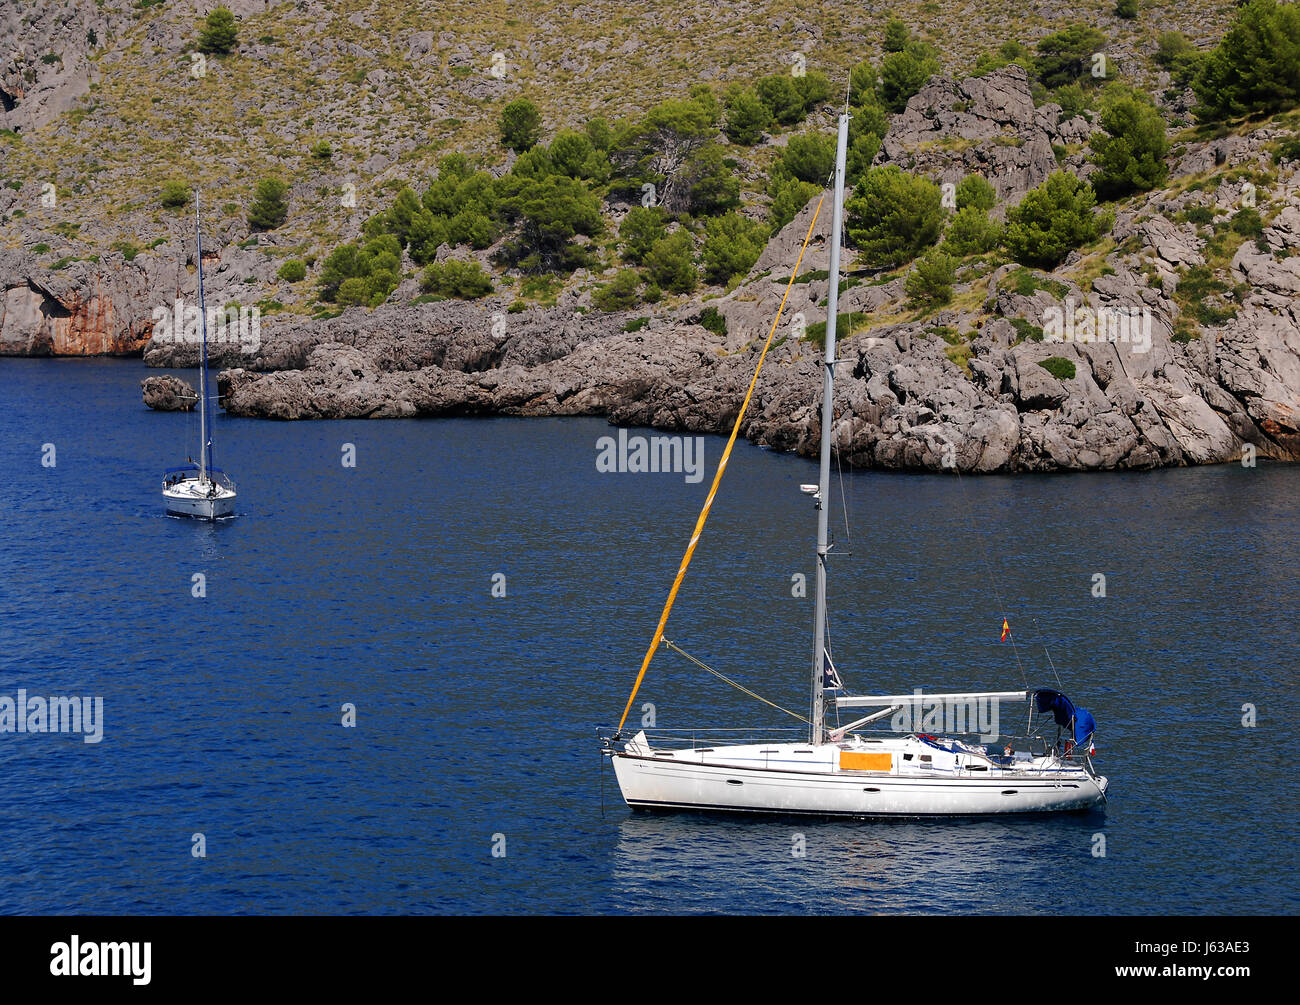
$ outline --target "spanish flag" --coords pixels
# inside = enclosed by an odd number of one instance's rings
[[[1004,618],[1002,629],[1001,637],[1000,641],[1005,642],[1010,633],[1010,627],[1008,621]]]

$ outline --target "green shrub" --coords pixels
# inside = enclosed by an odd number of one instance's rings
[[[1258,237],[1262,235],[1264,227],[1261,217],[1256,209],[1248,207],[1240,210],[1234,214],[1231,223],[1232,230],[1238,234],[1249,237]]]
[[[446,242],[453,246],[467,245],[477,250],[485,249],[491,245],[498,235],[498,228],[494,221],[487,215],[472,209],[465,209],[446,221]],[[417,235],[413,235],[413,244],[418,243]]]
[[[1138,15],[1138,5],[1137,0],[1117,0],[1116,6],[1114,12],[1117,17],[1128,20],[1135,19]]]
[[[206,54],[223,55],[228,54],[237,43],[237,31],[233,13],[225,7],[218,7],[207,15],[204,28],[200,31],[197,47],[199,51]]]
[[[408,186],[402,186],[390,208],[367,221],[366,228],[367,237],[390,232],[409,250],[412,260],[423,266],[433,261],[441,244],[469,245],[477,249],[486,248],[497,239],[501,230],[495,218],[499,200],[496,181],[488,172],[472,170],[467,157],[461,154],[449,154],[439,160],[437,176],[421,196]]]
[[[599,117],[588,120],[584,128],[584,132],[595,149],[607,154],[613,145],[615,137],[613,129],[605,118]]]
[[[33,254],[38,255],[44,254],[50,251],[50,246],[46,243],[42,242],[33,246],[31,250]]]
[[[1186,53],[1195,51],[1195,47],[1181,31],[1173,30],[1161,31],[1157,37],[1157,49],[1154,57],[1158,66],[1170,71]]]
[[[631,319],[624,323],[622,330],[625,332],[632,333],[643,330],[650,323],[650,318],[645,316],[635,318]]]
[[[866,323],[868,316],[857,312],[843,313],[836,316],[836,335],[837,343],[847,339],[857,327]],[[804,340],[811,342],[821,349],[825,349],[825,342],[827,323],[823,321],[808,325],[803,336]]]
[[[725,319],[714,306],[707,306],[696,319],[697,324],[720,336],[725,336],[727,332],[727,325]]]
[[[424,271],[421,278],[421,290],[442,296],[463,299],[478,299],[493,292],[492,278],[485,274],[479,262],[449,259],[443,262],[430,264]]]
[[[1012,257],[1019,263],[1053,269],[1073,250],[1096,239],[1107,229],[1109,221],[1097,213],[1095,193],[1088,183],[1067,172],[1057,171],[1025,196],[1020,204],[1008,210],[1003,240]]]
[[[1034,325],[1022,318],[1012,318],[1008,319],[1017,333],[1017,343],[1027,340],[1035,342],[1043,342],[1047,334],[1042,328]]]
[[[1090,140],[1092,159],[1099,169],[1095,181],[1096,191],[1104,197],[1113,197],[1136,191],[1148,191],[1164,184],[1168,177],[1168,166],[1165,159],[1169,148],[1165,120],[1145,96],[1134,93],[1125,93],[1104,102],[1100,117],[1103,132],[1093,134]]]
[[[942,245],[945,250],[960,257],[983,254],[996,248],[1001,239],[1001,227],[989,217],[987,211],[972,204],[959,209],[952,219]]]
[[[1059,380],[1073,379],[1076,375],[1076,368],[1074,362],[1063,357],[1053,356],[1037,362],[1041,367],[1048,371],[1051,375]]]
[[[881,102],[888,111],[896,113],[904,109],[909,99],[921,89],[933,74],[939,73],[941,68],[934,47],[914,39],[908,42],[902,51],[889,53],[881,62],[879,93]]]
[[[904,288],[913,305],[934,307],[950,303],[952,296],[952,287],[955,277],[956,259],[942,250],[933,248],[917,260],[913,269],[905,279]]]
[[[702,215],[714,215],[723,213],[740,205],[740,183],[731,166],[726,163],[720,146],[711,144],[696,151],[688,157],[682,169],[681,176],[689,193],[688,207],[691,213]]]
[[[676,293],[690,293],[697,287],[698,275],[693,262],[694,247],[690,234],[683,230],[679,230],[673,234],[656,241],[644,260],[651,286]]]
[[[311,157],[321,160],[328,160],[332,158],[333,154],[332,145],[326,140],[322,139],[313,144],[310,150]]]
[[[1076,116],[1081,115],[1091,107],[1091,94],[1078,83],[1070,83],[1056,89],[1052,94],[1053,99],[1061,106],[1059,121],[1063,122]]]
[[[734,213],[706,220],[705,237],[701,250],[701,259],[706,280],[711,284],[726,285],[733,277],[746,275],[762,253],[769,236],[767,227]]]
[[[269,177],[261,180],[255,190],[253,203],[248,214],[248,223],[254,230],[273,230],[284,223],[288,216],[287,187],[279,178]]]
[[[894,266],[910,261],[938,238],[942,226],[943,216],[940,187],[927,179],[905,173],[895,165],[869,169],[846,205],[846,231],[850,239],[859,249],[865,262],[877,266]]]
[[[499,118],[498,127],[500,138],[503,145],[517,153],[521,154],[535,146],[541,138],[541,116],[536,106],[526,98],[519,98],[506,105]]]
[[[165,182],[162,188],[160,199],[161,205],[165,208],[178,208],[187,205],[190,200],[191,195],[189,186],[184,181],[173,179]]]
[[[625,269],[618,272],[613,280],[597,289],[593,294],[593,304],[600,310],[607,312],[626,310],[637,305],[640,301],[639,290],[641,279],[635,270]]]
[[[628,192],[639,191],[648,183],[657,190],[659,204],[670,214],[696,210],[690,200],[705,195],[704,191],[693,194],[692,190],[705,174],[719,169],[731,175],[721,156],[700,158],[703,148],[715,147],[720,109],[716,97],[706,85],[694,85],[687,100],[668,100],[652,107],[640,121],[622,126],[608,154],[619,176],[619,187]],[[739,184],[729,179],[738,197]]]
[[[1039,79],[1046,88],[1055,89],[1073,83],[1090,83],[1093,55],[1102,51],[1106,43],[1106,36],[1096,29],[1077,22],[1041,39],[1037,46],[1038,54],[1035,65]]]
[[[724,131],[731,142],[741,145],[752,146],[760,142],[772,122],[772,113],[754,90],[746,87],[735,87],[729,91],[725,100],[726,120]]]
[[[1032,76],[1037,70],[1032,52],[1021,43],[1015,40],[1008,40],[1001,45],[996,53],[983,52],[976,60],[973,76],[982,76],[1013,63],[1022,67]]]
[[[398,284],[402,249],[399,240],[391,234],[382,234],[364,243],[351,243],[340,246],[322,264],[319,283],[320,300],[346,306],[354,305],[376,306],[384,301]]]
[[[508,188],[503,189],[499,203],[500,213],[518,229],[502,248],[501,256],[526,271],[555,270],[568,272],[594,262],[591,251],[573,242],[576,236],[594,237],[602,232],[604,223],[601,213],[601,199],[582,182],[560,175],[548,175],[539,179],[512,179]]]
[[[1293,3],[1279,4],[1274,0],[1251,0],[1238,11],[1235,21],[1217,46],[1203,60],[1192,84],[1199,103],[1194,111],[1200,121],[1215,121],[1255,113],[1271,113],[1295,106],[1300,100],[1300,11]]]
[[[1028,269],[1021,267],[1009,273],[1006,279],[1007,285],[1021,296],[1031,296],[1040,291],[1049,292],[1055,299],[1060,300],[1069,292],[1069,287],[1064,283],[1037,275]]]
[[[813,133],[792,136],[782,152],[780,162],[785,172],[801,181],[821,185],[826,183],[835,166],[835,141],[831,136]]]
[[[868,61],[864,61],[857,64],[851,69],[849,81],[849,105],[856,107],[865,103],[878,103],[879,98],[877,92],[879,71],[875,65]]]
[[[655,242],[666,236],[666,215],[660,207],[642,207],[638,206],[630,209],[619,226],[619,237],[622,243],[622,256],[624,260],[636,264],[641,264]]]
[[[955,192],[957,210],[971,207],[986,211],[992,210],[996,201],[996,190],[982,175],[974,174],[965,176],[957,186]]]
[[[769,180],[769,194],[773,197],[768,209],[768,216],[771,227],[774,232],[792,221],[810,200],[821,192],[820,187],[789,176],[782,175]]]
[[[1183,33],[1176,31],[1166,31],[1159,33],[1155,58],[1158,65],[1169,71],[1173,82],[1180,91],[1192,85],[1206,54],[1196,49]]]
[[[892,53],[902,52],[910,39],[910,33],[905,23],[896,18],[890,18],[885,27],[882,46],[883,52]]]
[[[790,76],[786,74],[772,74],[757,81],[756,92],[759,98],[766,107],[771,119],[782,125],[792,125],[802,121],[806,113],[803,96]]]
[[[302,281],[306,275],[306,264],[300,259],[289,259],[282,264],[277,272],[277,278],[284,282],[295,283]]]
[[[846,154],[846,180],[848,184],[856,186],[864,174],[870,169],[880,147],[883,131],[879,133],[868,131],[854,135],[853,119],[851,120],[849,145]]]
[[[1177,289],[1176,298],[1182,308],[1184,315],[1207,327],[1219,327],[1235,317],[1236,311],[1233,307],[1219,307],[1211,302],[1211,298],[1220,297],[1231,289],[1228,283],[1216,278],[1211,267],[1207,265],[1189,268],[1181,277]]]
[[[802,101],[805,113],[809,112],[818,106],[826,103],[831,97],[831,87],[830,82],[826,75],[818,71],[807,71],[800,76],[794,77],[794,85]]]
[[[1275,164],[1280,164],[1286,161],[1300,161],[1300,137],[1292,137],[1280,142],[1272,157]]]
[[[597,149],[586,134],[565,129],[560,131],[550,145],[548,150],[553,170],[571,178],[602,182],[608,179],[611,167],[608,158],[603,151]]]

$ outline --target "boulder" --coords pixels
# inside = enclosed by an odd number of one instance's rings
[[[193,411],[198,402],[198,395],[194,388],[185,381],[170,374],[146,377],[141,383],[143,402],[149,408],[161,411]]]

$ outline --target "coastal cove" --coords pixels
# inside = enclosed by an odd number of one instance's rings
[[[140,359],[0,359],[0,512],[0,694],[102,696],[101,742],[50,733],[0,734],[0,913],[382,913],[617,912],[1291,914],[1300,906],[1287,876],[1297,835],[1284,752],[1295,746],[1300,469],[1266,460],[1154,471],[969,477],[846,470],[831,573],[835,662],[850,688],[1022,686],[1055,684],[1042,639],[1066,688],[1085,696],[1100,725],[1098,766],[1113,780],[1106,815],[949,822],[877,822],[631,815],[600,768],[594,729],[617,718],[719,456],[723,440],[702,434],[704,478],[600,469],[600,439],[620,434],[602,418],[508,417],[272,422],[217,413],[219,457],[239,475],[239,519],[210,525],[164,517],[156,500],[160,472],[193,442],[191,414],[148,411],[140,402]],[[791,596],[792,575],[812,573],[808,460],[739,441],[667,637],[780,705],[802,707],[812,602]],[[658,655],[639,700],[654,703],[660,725],[786,726],[779,716],[667,653]],[[1005,610],[1019,648],[998,640]]]

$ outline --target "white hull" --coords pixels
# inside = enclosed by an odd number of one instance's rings
[[[639,752],[614,753],[611,758],[624,801],[633,808],[853,816],[958,816],[1084,810],[1103,805],[1108,781],[1072,764],[1046,758],[1033,759],[1014,769],[975,764],[971,757],[962,765],[936,766],[925,773],[905,769],[901,756],[911,741],[917,750],[928,749],[913,740],[900,738],[885,746],[768,744],[707,750],[652,751],[634,741],[629,747]],[[898,753],[890,770],[843,770],[838,766],[841,751],[884,751],[892,748]]]
[[[236,496],[235,490],[210,483],[202,484],[195,480],[188,480],[164,490],[163,494],[166,510],[169,515],[181,516],[212,520],[230,516],[234,511]]]

